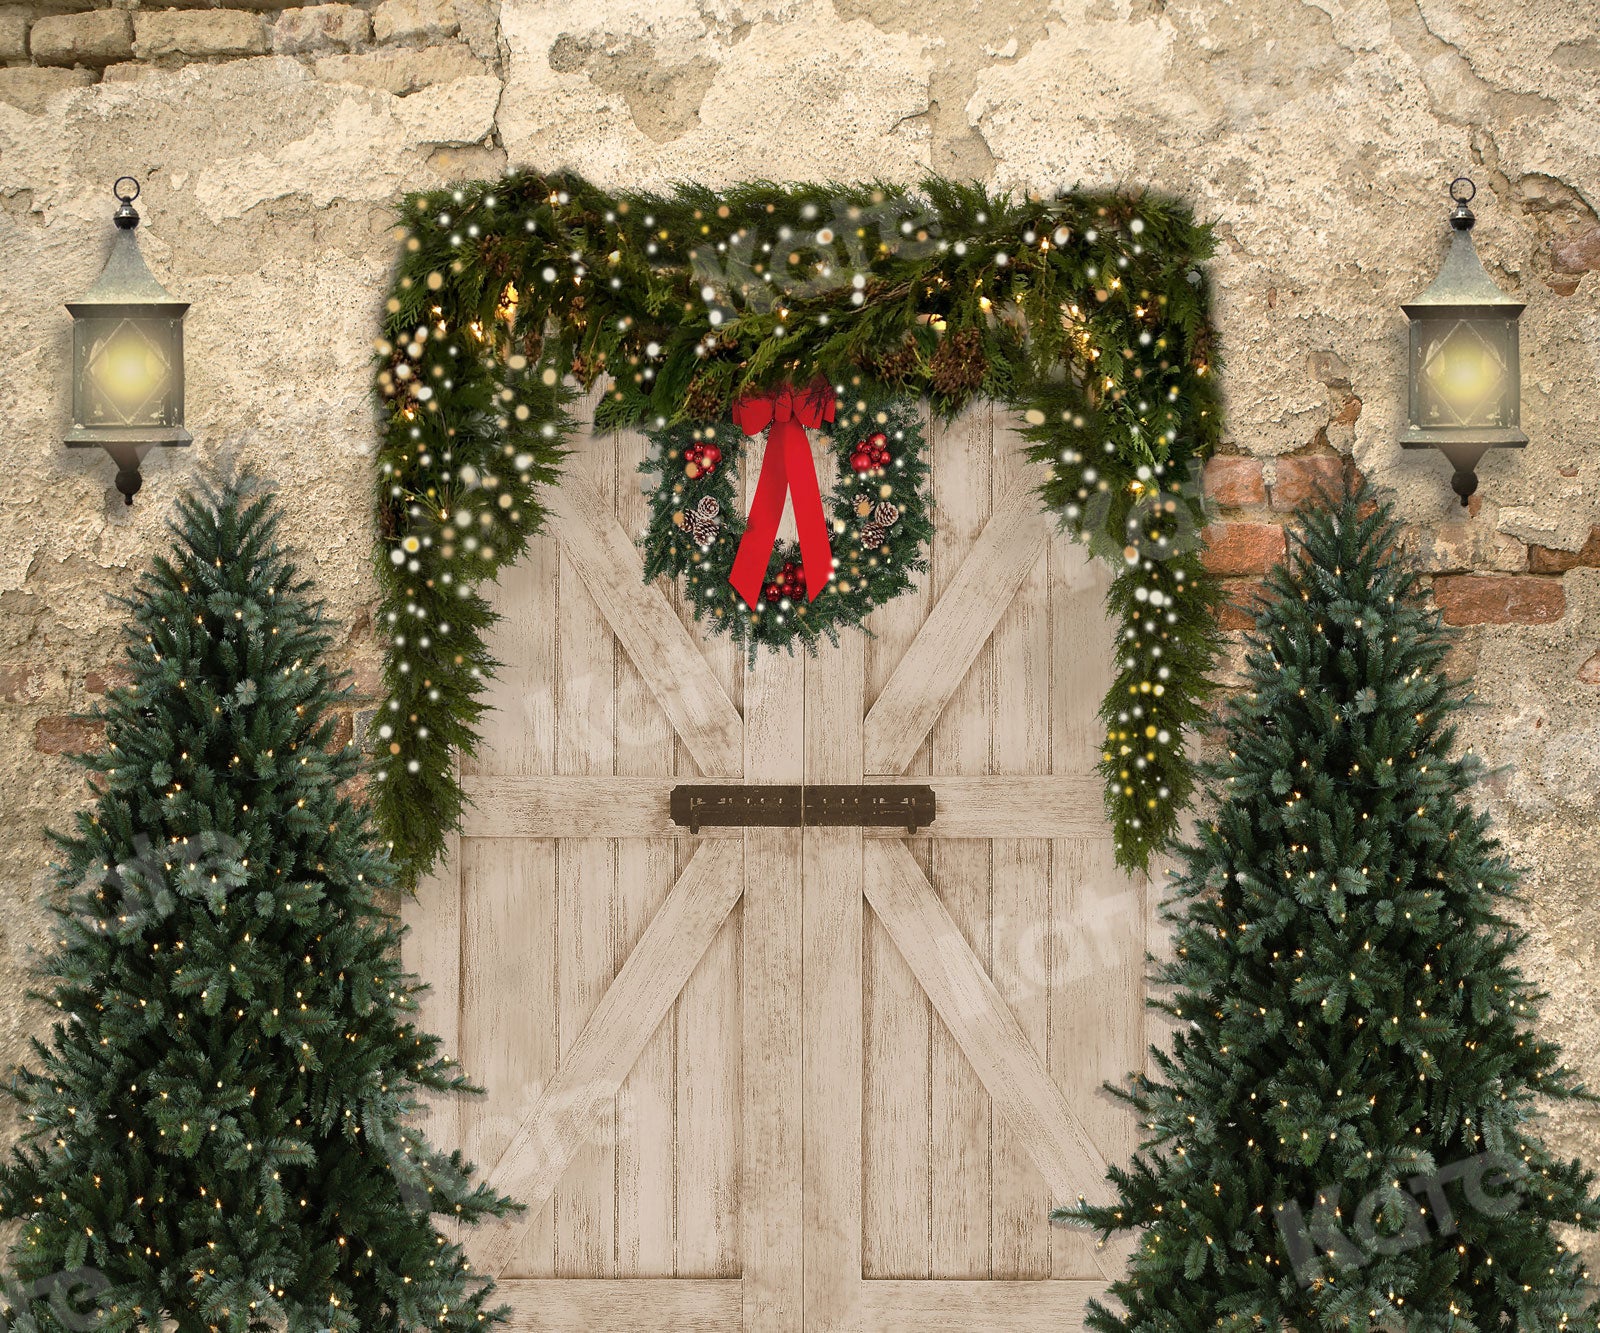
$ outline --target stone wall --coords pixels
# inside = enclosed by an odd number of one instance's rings
[[[1142,184],[1186,196],[1216,227],[1229,443],[1207,476],[1222,516],[1211,555],[1242,601],[1282,546],[1285,512],[1345,455],[1396,495],[1444,616],[1464,629],[1456,665],[1477,670],[1479,702],[1464,731],[1497,770],[1481,795],[1529,872],[1527,970],[1553,992],[1544,1021],[1578,1067],[1600,1082],[1600,908],[1592,841],[1600,783],[1600,478],[1595,383],[1600,366],[1600,105],[1594,0],[983,0],[395,0],[282,8],[269,0],[170,7],[45,0],[0,8],[0,401],[8,465],[0,479],[0,862],[0,973],[8,996],[41,922],[34,897],[48,853],[39,832],[82,798],[64,753],[95,738],[72,717],[114,677],[118,620],[107,601],[160,545],[173,496],[198,474],[250,460],[282,488],[292,534],[348,635],[340,653],[369,693],[376,685],[369,557],[370,350],[394,248],[394,207],[403,191],[528,166],[571,166],[614,186],[748,177],[913,180],[929,168],[1013,189]],[[187,327],[193,449],[154,457],[133,510],[117,503],[106,459],[59,447],[68,412],[68,300],[97,274],[109,240],[110,181],[123,173],[143,179],[144,248],[154,270],[193,307]],[[1523,323],[1526,450],[1489,456],[1472,506],[1457,507],[1442,458],[1397,449],[1404,398],[1404,320],[1397,305],[1427,283],[1444,252],[1445,182],[1464,171],[1477,179],[1478,246],[1494,276],[1528,303]],[[1600,1162],[1600,1116],[1566,1109],[1557,1126],[1563,1144]],[[0,1001],[0,1060],[16,1057],[39,1015]]]

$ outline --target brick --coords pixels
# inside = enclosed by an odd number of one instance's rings
[[[19,62],[28,60],[27,36],[29,27],[29,16],[26,11],[8,10],[0,14],[0,62]]]
[[[1353,394],[1347,394],[1337,411],[1330,416],[1329,426],[1351,426],[1359,419],[1362,411],[1363,403],[1361,399]]]
[[[1566,612],[1565,588],[1558,579],[1519,575],[1464,575],[1440,575],[1433,580],[1434,597],[1446,622],[1453,625],[1494,624],[1545,624],[1560,619]]]
[[[133,684],[134,674],[131,669],[117,664],[100,669],[88,671],[84,679],[84,688],[88,693],[102,695],[111,689]]]
[[[1591,685],[1600,685],[1600,651],[1597,651],[1587,659],[1580,667],[1576,675],[1576,680],[1580,683]]]
[[[299,54],[351,49],[369,40],[371,35],[370,19],[365,11],[353,5],[332,3],[284,10],[274,22],[271,38],[273,51],[284,54]]]
[[[1593,527],[1582,548],[1577,551],[1562,550],[1531,544],[1528,549],[1529,563],[1528,567],[1531,573],[1558,574],[1577,567],[1591,568],[1600,567],[1600,527]]]
[[[1266,503],[1261,460],[1238,456],[1216,456],[1207,462],[1204,474],[1204,489],[1206,496],[1219,505],[1227,507],[1237,507]]]
[[[454,36],[458,30],[459,22],[450,0],[384,0],[373,13],[373,30],[378,41],[388,43],[433,43]]]
[[[404,96],[433,85],[484,74],[484,67],[464,45],[453,43],[437,47],[328,56],[316,60],[314,69],[318,77],[333,82],[356,84]]]
[[[43,688],[43,681],[32,668],[19,665],[0,665],[0,699],[10,703],[24,703],[38,697]]]
[[[33,25],[30,35],[30,50],[35,63],[47,66],[84,66],[98,68],[131,58],[133,53],[132,24],[128,12],[116,9],[99,9],[82,13],[43,18]]]
[[[136,13],[134,52],[140,59],[156,59],[172,56],[191,59],[246,56],[265,53],[268,48],[266,24],[259,15],[233,10],[167,11]]]
[[[1250,630],[1255,628],[1258,605],[1265,592],[1263,581],[1256,579],[1230,579],[1223,582],[1224,599],[1217,608],[1218,627],[1227,631]]]
[[[52,100],[72,90],[95,82],[95,73],[87,69],[48,68],[25,66],[0,68],[0,101],[13,105],[35,116],[42,115]]]
[[[1551,254],[1557,273],[1580,274],[1600,268],[1600,226],[1593,226],[1568,236],[1551,242]]]
[[[1210,525],[1204,532],[1205,543],[1204,562],[1213,572],[1223,576],[1232,576],[1265,573],[1285,555],[1286,541],[1283,526],[1276,524],[1252,523],[1223,523]]]
[[[1271,507],[1277,510],[1291,511],[1317,496],[1320,489],[1336,495],[1342,493],[1344,459],[1337,454],[1282,457],[1277,460],[1275,479],[1271,488]]]
[[[104,723],[68,715],[41,718],[35,725],[34,738],[35,749],[46,754],[79,753],[88,752],[99,748],[104,737]]]

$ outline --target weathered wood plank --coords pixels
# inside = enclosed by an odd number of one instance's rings
[[[496,1293],[513,1311],[506,1327],[514,1333],[572,1333],[576,1330],[603,1330],[607,1333],[742,1333],[742,1296],[740,1280],[647,1279],[633,1280],[512,1280],[500,1282]]]
[[[616,640],[563,539],[556,612],[560,669],[557,677],[556,780],[614,774]],[[563,1061],[616,975],[617,963],[611,928],[616,879],[614,845],[601,837],[565,838],[558,846],[558,1026]],[[557,1276],[582,1278],[615,1277],[616,1207],[615,1105],[599,1110],[556,1188],[555,1201]],[[593,492],[611,513],[615,488],[614,439],[609,435],[586,439],[569,461],[564,483],[574,482]]]
[[[803,1058],[801,829],[756,828],[744,831],[745,860],[742,1124],[744,1159],[740,1177],[745,1327],[753,1333],[783,1333],[801,1328],[803,1314],[804,1252],[802,1133]],[[804,739],[803,718],[804,658],[800,655],[764,652],[746,675],[745,773],[752,782],[795,782],[803,780]]]
[[[1017,1023],[952,918],[903,844],[875,843],[867,847],[866,896],[992,1099],[997,1112],[1006,1116],[1030,1151],[1055,1199],[1105,1198],[1105,1160]]]
[[[1143,995],[1145,905],[1142,882],[1117,868],[1110,838],[1060,841],[1053,846],[1051,918],[1058,924],[1052,970],[1051,1062],[1056,1082],[1076,1112],[1091,1141],[1107,1160],[1123,1164],[1137,1147],[1141,1137],[1137,1113],[1105,1092],[1103,1084],[1123,1085],[1128,1074],[1144,1067],[1145,1025]],[[1058,1258],[1079,1267],[1074,1276],[1119,1270],[1133,1242],[1131,1235],[1102,1245],[1095,1236],[1058,1226]]]
[[[441,1053],[459,1061],[462,1057],[462,913],[460,836],[453,833],[446,835],[444,853],[433,873],[419,882],[416,894],[402,900],[400,917],[405,931],[401,951],[403,968],[428,987],[418,998],[420,1026],[441,1038]],[[419,1126],[435,1147],[448,1151],[461,1147],[463,1100],[459,1095],[430,1093],[420,1095],[424,1109]],[[469,1077],[476,1077],[476,1071],[467,1070]]]
[[[669,1012],[627,1076],[617,1097],[616,1222],[616,1270],[618,1277],[672,1277],[676,1268],[676,1023]],[[674,771],[674,735],[670,721],[639,671],[624,651],[615,658],[615,766],[617,774],[670,777]],[[676,880],[674,848],[667,840],[628,839],[615,844],[616,884],[612,930],[615,969],[621,968]],[[617,433],[615,491],[617,520],[626,533],[644,528],[650,511],[637,480],[638,465],[651,447],[647,438],[636,430]]]
[[[685,987],[676,1007],[678,1057],[677,1224],[676,1273],[682,1277],[730,1278],[743,1272],[741,1231],[743,907],[737,904]],[[661,581],[679,618],[703,657],[704,668],[741,711],[744,694],[744,658],[729,636],[699,626],[680,581]],[[709,780],[681,738],[676,741],[677,771],[682,781]],[[674,836],[673,852],[680,869],[699,842]],[[746,487],[753,487],[755,475],[747,464],[740,477]],[[743,838],[735,843],[742,874]]]
[[[1119,1081],[1143,1062],[1142,906],[1136,889],[1115,867],[1109,831],[1095,836],[1054,841],[1049,875],[1050,1069],[1099,1149],[1111,1161],[1124,1162],[1137,1144],[1137,1117],[1102,1092],[1103,1080]],[[1103,606],[1112,571],[1078,544],[1056,539],[1051,548],[1051,770],[1058,774],[1091,775],[1099,760],[1105,733],[1097,709],[1114,676],[1115,625]],[[1121,1252],[1115,1243],[1108,1253],[1092,1235],[1071,1227],[1053,1227],[1052,1275],[1058,1278],[1086,1278],[1115,1267]]]
[[[1049,771],[1051,708],[1049,563],[1051,542],[1032,561],[992,636],[996,707],[993,720],[993,767],[1001,775]],[[1038,836],[997,838],[992,845],[992,978],[1034,1050],[1048,1051],[1049,990],[1045,946],[1048,932],[1050,843]],[[992,1276],[997,1279],[1040,1279],[1050,1277],[1052,1241],[1048,1213],[1055,1204],[1027,1151],[1003,1116],[995,1122],[991,1154],[994,1174],[992,1201]],[[996,411],[993,493],[998,501],[1016,485],[1030,482],[1025,441],[1013,427],[1010,415]]]
[[[805,1323],[817,1329],[842,1328],[862,1273],[862,999],[863,857],[861,828],[808,826],[803,833],[803,1152],[805,1227]],[[863,639],[852,634],[805,662],[805,776],[807,783],[860,783],[862,758],[860,724],[864,712]]]
[[[551,510],[551,527],[637,669],[649,685],[704,773],[734,777],[740,772],[742,728],[737,711],[706,667],[702,657],[660,590],[643,582],[641,557],[617,521],[607,497],[581,476],[571,472],[545,493]]]
[[[1031,472],[1014,485],[993,513],[865,720],[865,770],[876,775],[901,773],[967,673],[1015,591],[1048,540],[1050,527],[1033,491],[1039,480]],[[943,485],[937,515],[942,528],[956,516],[947,512],[942,494],[952,488]]]
[[[724,843],[703,845],[673,889],[547,1086],[528,1088],[524,1111],[506,1149],[485,1177],[492,1188],[535,1208],[548,1196],[596,1119],[606,1108],[742,891],[737,855]],[[493,1276],[503,1274],[527,1222],[514,1219],[478,1229],[469,1243],[476,1268]]]
[[[936,529],[933,544],[935,606],[874,709],[883,709],[897,698],[905,710],[898,725],[917,727],[928,717],[934,771],[973,776],[992,773],[992,734],[996,709],[993,644],[988,633],[1012,594],[984,590],[996,602],[980,637],[962,645],[950,613],[972,597],[963,591],[963,577],[983,539],[993,508],[993,411],[981,401],[934,430]],[[930,1108],[935,1131],[930,1140],[931,1276],[943,1278],[992,1278],[992,1112],[989,1095],[946,1025],[932,1022]],[[932,847],[930,880],[937,886],[945,908],[985,967],[989,965],[991,935],[991,843],[986,840],[940,841]],[[946,676],[926,678],[931,653],[944,659]],[[869,761],[872,755],[872,724],[869,716],[866,739]],[[892,706],[881,716],[897,726]]]
[[[1104,1284],[1095,1282],[934,1280],[930,1281],[865,1281],[859,1286],[853,1327],[878,1333],[923,1333],[924,1329],[945,1333],[1036,1333],[1047,1329],[1054,1333],[1082,1333],[1089,1299],[1104,1296]]]
[[[465,1067],[486,1093],[464,1103],[464,1146],[468,1158],[484,1168],[504,1154],[521,1117],[522,1099],[544,1088],[555,1075],[559,1058],[557,1025],[556,848],[549,840],[462,840],[463,945],[462,994],[462,1056]],[[548,1276],[555,1272],[553,1199],[528,1202],[520,1235],[508,1250],[507,1267],[517,1276]]]
[[[868,912],[864,923],[863,1000],[863,1274],[870,1278],[925,1278],[930,1276],[930,1143],[933,1132],[930,1093],[932,1008],[880,922]],[[865,642],[865,698],[869,707],[877,700],[924,622],[933,603],[939,551],[929,549],[929,570],[918,577],[916,587],[874,610],[866,623],[871,635]],[[925,739],[908,763],[904,780],[923,782],[931,772],[931,740]],[[924,440],[931,440],[934,422],[923,404]],[[954,812],[965,804],[945,792],[944,809]],[[919,855],[928,856],[930,841],[917,843]],[[930,462],[937,473],[938,459],[929,451]],[[930,498],[938,480],[930,478]]]
[[[554,771],[556,697],[554,675],[558,661],[556,607],[560,558],[556,541],[547,534],[532,537],[522,559],[503,569],[485,594],[498,617],[485,634],[486,647],[500,666],[484,687],[484,700],[489,709],[482,721],[476,755],[461,756],[462,774],[548,774]]]
[[[464,778],[464,788],[473,803],[463,819],[467,836],[516,837],[690,838],[689,830],[670,821],[669,792],[680,779],[661,776],[585,778]],[[978,774],[942,776],[911,775],[898,779],[868,779],[870,785],[912,780],[934,787],[937,813],[934,823],[909,836],[903,827],[870,827],[862,830],[866,838],[956,839],[1094,837],[1109,836],[1098,777],[1088,776],[1019,775],[1012,778]],[[696,838],[739,838],[742,828],[704,826]]]

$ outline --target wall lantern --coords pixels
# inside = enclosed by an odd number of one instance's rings
[[[184,427],[183,318],[190,303],[175,300],[153,276],[143,260],[135,234],[141,216],[132,206],[141,189],[135,179],[123,176],[112,187],[119,204],[113,219],[117,229],[109,258],[99,278],[82,298],[66,305],[73,318],[73,419],[65,441],[68,447],[103,447],[117,463],[116,486],[130,506],[142,483],[139,463],[152,446],[186,446],[193,438]]]
[[[1452,486],[1464,507],[1479,484],[1475,469],[1484,452],[1493,447],[1523,448],[1528,438],[1520,427],[1519,317],[1525,305],[1506,296],[1488,275],[1478,257],[1470,234],[1476,218],[1468,205],[1475,195],[1475,185],[1461,176],[1448,187],[1454,206],[1449,218],[1452,233],[1449,253],[1436,279],[1418,298],[1401,306],[1410,320],[1409,424],[1400,442],[1405,449],[1438,447],[1453,464]]]

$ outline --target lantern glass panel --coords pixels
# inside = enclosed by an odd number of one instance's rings
[[[75,327],[77,407],[76,424],[83,427],[173,427],[181,424],[174,365],[181,364],[181,323],[171,318],[81,317]]]
[[[1511,318],[1481,317],[1416,318],[1412,325],[1411,422],[1421,428],[1489,429],[1515,428],[1519,423],[1516,323]]]

